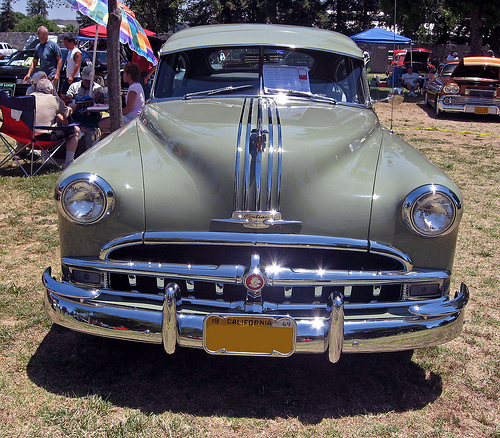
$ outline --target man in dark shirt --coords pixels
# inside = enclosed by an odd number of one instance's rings
[[[35,48],[35,53],[27,74],[24,79],[25,83],[29,81],[32,74],[35,70],[40,59],[40,70],[45,72],[53,84],[54,90],[58,90],[58,85],[62,63],[62,55],[59,46],[48,38],[49,32],[45,26],[38,27],[38,36],[40,43]]]

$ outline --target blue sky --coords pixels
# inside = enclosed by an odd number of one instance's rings
[[[49,9],[49,19],[53,20],[54,19],[76,19],[76,11],[70,8],[62,7],[55,8]],[[13,9],[14,11],[19,12],[26,14],[26,0],[18,0],[12,3]]]

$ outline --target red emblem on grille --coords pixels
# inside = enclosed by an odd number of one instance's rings
[[[258,291],[262,289],[265,283],[265,279],[264,278],[261,274],[257,273],[252,273],[245,277],[245,284],[246,288],[250,291]]]

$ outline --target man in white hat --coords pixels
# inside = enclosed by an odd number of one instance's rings
[[[31,78],[31,85],[27,88],[26,93],[26,95],[30,95],[32,93],[36,91],[36,86],[41,79],[46,79],[47,77],[46,73],[40,70],[40,71],[35,72]]]
[[[94,81],[92,88],[92,94],[90,89],[91,83],[92,66],[88,66],[83,69],[81,76],[81,81],[77,82],[73,82],[70,86],[66,94],[61,94],[61,98],[64,102],[68,103],[75,99],[75,100],[82,99],[87,96],[90,98],[92,96],[95,100],[99,100],[95,98],[96,94],[103,93],[102,87]],[[74,109],[77,107],[74,105]]]

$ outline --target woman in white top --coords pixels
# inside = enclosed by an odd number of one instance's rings
[[[70,34],[64,36],[64,44],[68,51],[66,59],[66,79],[61,88],[61,94],[66,94],[69,87],[72,83],[80,80],[80,69],[82,57],[82,53],[76,45],[76,40],[74,36]]]
[[[140,68],[138,64],[129,61],[124,67],[123,81],[129,84],[129,86],[126,98],[126,106],[122,109],[123,120],[123,124],[127,123],[139,116],[145,104],[145,97],[143,89],[139,82],[140,72]],[[106,117],[99,121],[99,127],[103,133],[110,132],[110,118]]]

